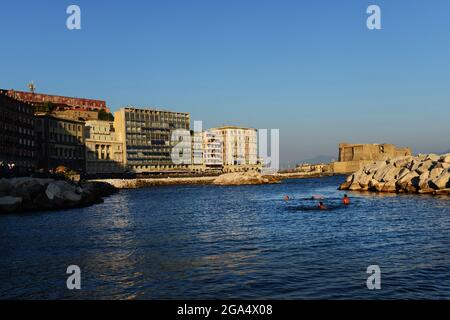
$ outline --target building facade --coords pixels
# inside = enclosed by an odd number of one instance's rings
[[[218,136],[222,142],[223,152],[223,172],[230,172],[239,171],[258,170],[262,169],[258,163],[257,148],[257,130],[252,128],[239,127],[235,126],[225,126],[212,129],[210,131]]]
[[[296,166],[296,171],[302,173],[325,173],[330,172],[330,165],[328,164],[300,164]]]
[[[98,111],[102,110],[109,113],[110,112],[106,105],[106,102],[102,100],[98,100],[81,98],[69,97],[29,92],[18,91],[12,90],[8,90],[6,94],[14,99],[29,103],[35,107],[40,107],[46,103],[50,103],[54,105],[57,110],[69,110],[92,111]]]
[[[86,166],[86,174],[91,175],[116,174],[124,173],[125,169],[124,164],[124,145],[115,131],[114,127],[114,123],[109,121],[92,120],[90,121],[86,121],[85,126]]]
[[[196,132],[192,131],[190,132],[191,136],[191,161],[190,168],[192,172],[197,173],[201,173],[205,171],[206,169],[204,159],[204,151],[203,132]]]
[[[0,90],[0,174],[7,174],[3,171],[10,171],[14,173],[24,173],[32,171],[36,168],[36,146],[33,109],[32,106],[26,103],[10,98],[5,90]]]
[[[181,129],[189,131],[190,125],[190,117],[189,113],[165,111],[161,110],[127,107],[119,110],[115,114],[114,126],[119,137],[124,143],[124,163],[127,168],[133,172],[138,173],[165,172],[190,171],[190,164],[174,164],[171,155],[172,149],[176,142],[172,142],[172,134],[174,130]]]
[[[45,114],[36,114],[36,132],[38,168],[46,170],[50,170],[55,169],[59,166],[63,166],[80,173],[85,172],[85,135],[84,122],[55,117],[56,116]]]
[[[412,153],[410,148],[398,148],[392,144],[355,144],[341,143],[339,146],[339,161],[332,164],[332,170],[336,173],[347,173],[356,172],[365,165],[376,161],[380,161],[403,156],[410,156]]]
[[[212,131],[208,130],[203,132],[203,155],[205,170],[210,171],[223,171],[223,142],[220,135]]]

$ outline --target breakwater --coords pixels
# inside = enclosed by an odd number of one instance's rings
[[[28,177],[22,178],[0,179],[0,213],[7,213],[27,211],[52,210],[57,210],[78,207],[88,206],[96,203],[103,202],[102,198],[114,193],[118,190],[106,182],[80,182],[76,183],[71,181],[50,179],[43,179]]]
[[[364,167],[348,177],[344,183],[340,186],[340,190],[361,191],[369,191],[391,193],[408,193],[431,194],[450,194],[450,154],[441,155],[431,154],[426,155],[401,157],[373,163]]]
[[[91,180],[95,182],[107,183],[119,189],[135,189],[144,187],[176,185],[242,185],[267,184],[281,182],[282,178],[278,176],[264,176],[256,172],[241,172],[239,173],[229,173],[218,176],[194,177],[177,177],[155,178],[125,179],[111,179]]]
[[[174,178],[169,177],[165,178],[150,178],[128,179],[105,179],[91,180],[92,182],[96,182],[107,183],[119,189],[136,189],[144,187],[155,186],[180,185],[203,185],[212,184],[216,177],[184,177]]]

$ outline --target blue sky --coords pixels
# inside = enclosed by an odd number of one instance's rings
[[[281,161],[284,165],[320,155],[336,155],[338,142],[389,143],[412,147],[415,152],[443,151],[450,149],[449,131],[450,103],[450,0],[331,1],[197,0],[173,1],[101,1],[29,1],[17,0],[3,3],[0,12],[0,25],[2,33],[0,56],[0,88],[25,90],[28,82],[34,79],[38,92],[104,99],[113,110],[125,105],[154,106],[172,110],[190,112],[193,120],[203,120],[206,127],[228,124],[280,129]],[[82,31],[66,30],[66,8],[71,4],[80,5],[82,12]],[[371,4],[380,5],[382,12],[382,30],[371,31],[366,28],[366,8]]]

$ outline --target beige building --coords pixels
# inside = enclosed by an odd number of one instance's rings
[[[339,161],[332,164],[332,170],[336,173],[347,173],[356,172],[365,165],[377,161],[381,161],[396,157],[412,155],[411,148],[398,148],[392,144],[353,144],[343,143],[339,145]]]
[[[123,173],[125,170],[124,163],[124,145],[115,131],[113,122],[96,120],[92,120],[90,121],[86,121],[85,126],[86,163],[86,173],[91,175],[100,174],[104,174]]]
[[[186,172],[190,171],[190,164],[177,164],[173,163],[171,156],[172,149],[176,143],[171,141],[173,131],[179,129],[190,130],[190,117],[189,113],[175,112],[152,109],[125,107],[115,113],[114,126],[120,140],[124,142],[124,163],[128,169],[136,173],[167,172]]]
[[[233,126],[225,126],[211,129],[209,131],[219,137],[222,142],[223,152],[223,172],[229,172],[240,171],[257,170],[261,169],[257,157],[257,129]]]
[[[325,173],[330,171],[330,165],[328,164],[298,164],[295,170],[301,173]]]

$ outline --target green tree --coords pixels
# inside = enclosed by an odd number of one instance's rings
[[[99,110],[98,113],[98,118],[99,120],[108,121],[114,121],[114,116],[112,114],[107,112],[103,110]]]
[[[35,112],[39,112],[50,113],[55,110],[56,106],[51,102],[47,101],[42,104],[38,104],[34,106],[34,110]]]

